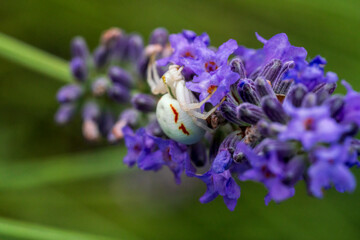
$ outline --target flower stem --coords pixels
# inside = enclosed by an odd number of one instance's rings
[[[67,62],[59,58],[27,44],[15,39],[0,32],[0,55],[4,58],[14,62],[34,71],[36,71],[43,74],[63,82],[69,82],[71,79]]]

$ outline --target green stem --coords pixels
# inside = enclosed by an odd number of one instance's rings
[[[6,35],[0,32],[0,55],[4,58],[12,61],[30,69],[38,72],[63,82],[69,82],[71,78],[69,71],[68,63],[65,61],[59,58],[27,44]]]

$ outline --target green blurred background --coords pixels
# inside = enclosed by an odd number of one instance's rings
[[[187,239],[360,239],[360,189],[351,194],[341,194],[331,190],[322,201],[307,196],[304,184],[298,185],[295,197],[283,203],[264,206],[263,198],[266,192],[262,186],[252,183],[241,183],[242,195],[234,212],[228,211],[220,198],[204,206],[198,200],[205,190],[205,186],[196,179],[186,179],[180,187],[175,184],[170,173],[166,170],[156,173],[124,168],[122,161],[125,151],[121,146],[92,145],[82,140],[80,122],[76,121],[65,127],[58,127],[53,121],[53,115],[57,107],[54,95],[62,83],[0,57],[0,239]],[[360,0],[337,1],[333,0],[264,0],[260,1],[248,0],[201,1],[197,0],[158,1],[80,0],[0,0],[0,31],[67,60],[70,56],[69,43],[74,35],[83,35],[92,49],[98,44],[100,32],[110,27],[119,26],[129,32],[137,31],[147,38],[152,29],[159,26],[166,27],[171,32],[178,32],[185,28],[199,32],[207,31],[214,45],[218,45],[230,38],[234,38],[241,44],[256,48],[262,47],[253,34],[257,31],[266,38],[281,32],[287,33],[292,44],[305,47],[311,57],[320,54],[328,60],[327,70],[337,71],[339,77],[347,80],[360,91]],[[359,170],[356,175],[360,179]]]

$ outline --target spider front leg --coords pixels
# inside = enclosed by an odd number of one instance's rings
[[[185,83],[185,81],[182,81],[177,84],[176,89],[176,96],[183,110],[193,117],[205,120],[220,106],[225,99],[224,97],[221,101],[221,102],[214,107],[209,111],[205,113],[201,113],[200,108],[212,97],[216,90],[209,94],[205,99],[200,102],[198,102],[198,101],[190,90],[186,88]]]
[[[197,118],[203,119],[205,120],[209,117],[210,117],[211,114],[215,112],[218,107],[224,102],[225,98],[225,97],[219,102],[221,103],[219,103],[209,111],[205,113],[198,112],[198,111],[191,110],[187,111],[189,115],[191,115]]]
[[[208,127],[205,121],[202,120],[204,119],[200,119],[193,116],[189,114],[188,114],[192,119],[195,124],[199,127],[205,130],[206,131],[211,132],[209,133],[213,133],[216,131],[213,129]]]
[[[150,58],[147,70],[147,81],[151,89],[152,93],[156,95],[159,94],[163,94],[167,92],[167,89],[165,84],[159,76],[156,66],[155,55],[151,55]]]

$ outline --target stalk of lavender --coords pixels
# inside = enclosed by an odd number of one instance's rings
[[[204,204],[220,195],[229,209],[233,211],[240,196],[239,181],[255,181],[264,185],[268,192],[265,198],[266,205],[271,201],[280,202],[294,196],[296,184],[302,180],[306,183],[309,194],[318,198],[323,197],[324,190],[333,187],[340,192],[353,192],[356,182],[349,168],[358,166],[359,140],[355,139],[360,123],[360,93],[355,92],[347,82],[342,82],[348,90],[347,96],[333,95],[338,79],[334,72],[325,72],[326,59],[318,56],[307,62],[307,52],[304,48],[291,45],[286,34],[278,34],[267,40],[256,34],[259,41],[265,45],[257,50],[239,46],[235,40],[230,39],[217,48],[210,45],[209,36],[205,33],[199,35],[189,30],[169,35],[165,29],[159,27],[151,35],[148,45],[143,48],[141,38],[136,35],[129,35],[114,29],[103,35],[101,44],[91,58],[83,40],[77,39],[72,48],[74,57],[71,64],[72,73],[79,83],[65,87],[57,93],[61,106],[56,120],[61,123],[67,122],[77,109],[83,109],[84,135],[88,140],[97,139],[102,132],[112,141],[124,138],[128,153],[123,162],[131,167],[137,165],[140,169],[156,171],[165,166],[172,170],[176,182],[180,183],[182,173],[202,180],[208,188],[200,200]],[[109,116],[126,108],[117,121],[111,121]],[[132,96],[129,90],[133,87],[143,91]],[[127,72],[122,68],[124,61],[131,64]],[[149,88],[143,83],[147,77]],[[98,100],[105,98],[110,101]],[[133,72],[137,77],[135,82]],[[113,103],[115,108],[109,108]]]

